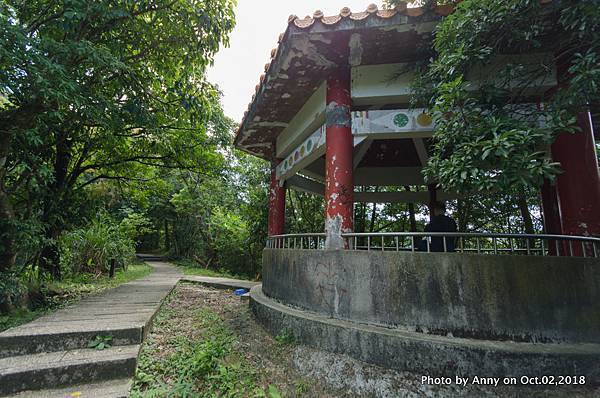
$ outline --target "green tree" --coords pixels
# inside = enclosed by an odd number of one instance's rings
[[[220,167],[221,156],[215,149],[225,141],[229,126],[220,109],[217,90],[204,80],[204,72],[221,44],[227,44],[227,36],[234,25],[233,0],[200,1],[196,0],[108,1],[65,0],[60,2],[5,0],[0,3],[0,177],[0,212],[2,216],[0,271],[10,269],[15,262],[17,237],[28,212],[37,217],[44,236],[40,262],[56,275],[60,274],[56,241],[65,227],[77,215],[77,204],[85,201],[85,189],[101,180],[126,181],[148,179],[148,168],[185,169],[208,173]]]
[[[429,180],[438,182],[446,189],[466,192],[526,190],[530,187],[539,187],[544,179],[553,179],[561,169],[552,162],[547,150],[559,133],[568,132],[576,133],[575,117],[578,112],[600,104],[600,4],[597,0],[575,1],[557,1],[543,4],[537,0],[464,0],[456,5],[455,12],[442,20],[436,30],[433,45],[435,53],[431,61],[416,67],[421,77],[415,83],[415,103],[429,107],[436,115],[435,145],[425,174]],[[555,66],[560,83],[551,94],[536,90]],[[543,104],[543,110],[530,106],[526,103]],[[473,76],[478,76],[477,89],[473,90]],[[520,55],[536,54],[534,59]],[[494,71],[483,75],[482,70]]]

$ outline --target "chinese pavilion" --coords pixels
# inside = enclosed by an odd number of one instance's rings
[[[433,32],[442,17],[453,12],[453,6],[435,6],[429,9],[401,7],[381,10],[372,4],[362,13],[343,8],[338,15],[325,16],[319,11],[303,19],[292,15],[262,76],[235,139],[235,146],[272,163],[268,228],[269,241],[263,255],[263,286],[253,289],[251,304],[256,315],[273,331],[290,329],[300,341],[397,369],[445,374],[468,373],[501,375],[583,373],[600,382],[600,270],[598,261],[600,225],[600,183],[590,111],[582,109],[578,121],[582,133],[561,135],[550,150],[553,159],[561,164],[564,173],[541,189],[546,235],[518,237],[499,234],[445,234],[442,239],[458,239],[457,253],[433,253],[416,251],[415,238],[434,238],[436,233],[353,234],[353,206],[355,202],[389,203],[394,202],[425,203],[456,198],[456,194],[427,186],[421,171],[428,161],[435,121],[424,109],[410,108],[412,72],[405,66],[429,56]],[[285,190],[293,188],[325,197],[325,232],[284,235]],[[472,73],[473,87],[513,56],[523,64],[545,63],[548,72],[536,80],[536,92],[550,91],[564,78],[553,63],[553,54],[541,53],[500,57],[496,63]],[[356,186],[424,186],[418,192],[355,192]]]

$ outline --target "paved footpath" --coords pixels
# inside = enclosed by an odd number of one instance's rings
[[[99,294],[90,296],[69,307],[62,309],[24,325],[0,333],[0,396],[7,396],[31,389],[16,396],[22,397],[123,397],[128,395],[129,383],[134,374],[140,346],[147,332],[153,317],[164,299],[183,276],[179,269],[165,262],[153,261],[147,263],[155,269],[149,276],[119,286]],[[87,344],[99,335],[113,337],[112,347],[102,350],[88,349]],[[76,386],[63,390],[39,390]]]
[[[163,261],[157,256],[142,255],[141,258],[155,269],[149,276],[88,297],[75,304],[29,323],[0,333],[0,396],[14,396],[22,398],[85,397],[104,398],[127,397],[132,379],[135,373],[139,351],[153,318],[163,301],[180,279],[219,288],[232,289],[243,288],[248,289],[260,283],[233,279],[195,276],[183,276],[178,268]],[[87,348],[89,342],[98,336],[112,336],[112,347],[102,350]]]

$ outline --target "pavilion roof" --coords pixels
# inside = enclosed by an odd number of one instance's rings
[[[235,138],[235,145],[239,148],[267,160],[274,157],[274,141],[328,75],[341,65],[381,64],[414,61],[424,56],[424,50],[420,45],[431,33],[432,28],[442,16],[450,14],[454,6],[442,5],[427,9],[422,7],[410,8],[404,3],[393,9],[380,9],[372,3],[364,12],[353,12],[345,6],[338,15],[326,16],[319,10],[315,11],[312,17],[308,16],[302,19],[294,15],[289,16],[287,29],[279,38],[278,46],[272,50],[270,62],[265,65],[265,73],[261,75],[253,96]],[[349,54],[346,45],[349,41],[350,45]]]

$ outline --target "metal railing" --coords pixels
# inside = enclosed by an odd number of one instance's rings
[[[326,233],[301,233],[299,234],[273,235],[267,238],[266,248],[279,249],[310,249],[323,250],[325,247],[325,241]]]
[[[600,238],[579,236],[539,234],[467,233],[423,232],[391,232],[389,233],[346,233],[342,235],[345,240],[347,249],[352,250],[365,250],[427,252],[451,252],[493,254],[569,256],[592,257],[596,258],[600,256]],[[310,249],[321,250],[325,248],[325,233],[307,233],[270,236],[267,240],[266,248],[281,249]]]

